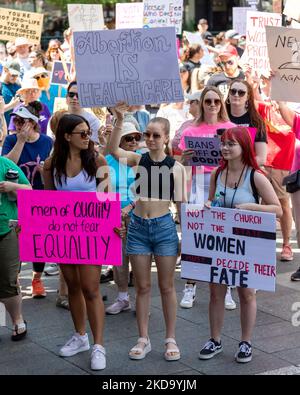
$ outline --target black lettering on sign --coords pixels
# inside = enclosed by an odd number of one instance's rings
[[[205,264],[210,265],[212,264],[212,258],[208,257],[197,256],[193,255],[183,254],[181,256],[181,260],[183,261],[187,261],[195,263]]]
[[[233,235],[246,236],[244,237],[258,238],[270,240],[276,240],[276,233],[274,232],[270,232],[258,230],[251,229],[239,228],[234,227],[232,230]]]
[[[212,250],[216,251],[225,252],[238,255],[245,255],[245,241],[236,239],[219,236],[210,235],[198,233],[194,233],[194,242],[196,248]]]

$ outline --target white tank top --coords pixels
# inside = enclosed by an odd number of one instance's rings
[[[54,169],[54,182],[55,186],[58,191],[71,191],[92,192],[96,192],[96,177],[89,177],[85,170],[81,170],[76,176],[72,177],[65,177],[64,174],[61,178],[61,184],[57,181],[56,176],[56,172]]]

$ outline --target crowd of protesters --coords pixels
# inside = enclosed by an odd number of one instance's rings
[[[47,297],[42,274],[59,275],[58,293],[56,305],[70,310],[75,332],[70,339],[59,351],[59,356],[68,357],[90,349],[85,317],[87,313],[94,340],[91,362],[91,369],[102,370],[106,365],[103,331],[105,313],[114,315],[131,309],[128,291],[129,263],[132,269],[136,294],[136,316],[139,334],[136,344],[129,352],[129,358],[136,360],[144,359],[151,350],[148,328],[151,287],[151,264],[155,260],[166,328],[164,356],[166,361],[179,360],[181,356],[175,333],[177,301],[174,283],[175,268],[180,262],[178,230],[181,203],[205,204],[208,209],[214,204],[216,196],[225,191],[223,202],[217,202],[223,207],[275,213],[282,233],[283,242],[280,261],[293,261],[293,251],[290,242],[293,218],[296,225],[297,239],[300,249],[300,191],[293,192],[291,200],[283,184],[284,177],[300,169],[300,113],[287,103],[270,100],[270,85],[273,73],[258,75],[240,60],[245,48],[245,38],[232,29],[213,36],[205,19],[200,19],[197,27],[204,44],[189,45],[186,37],[182,38],[178,65],[185,101],[181,103],[165,103],[158,108],[154,106],[131,106],[122,102],[112,108],[84,109],[80,108],[72,48],[72,33],[70,29],[64,31],[64,43],[52,39],[45,52],[22,37],[0,46],[1,95],[0,100],[0,142],[2,153],[0,160],[0,302],[4,303],[13,323],[12,340],[21,340],[27,335],[27,323],[22,314],[22,300],[19,279],[20,264],[18,254],[17,233],[21,231],[17,226],[10,226],[17,218],[16,190],[24,189],[95,192],[102,180],[97,178],[97,170],[105,165],[112,170],[108,184],[122,196],[122,212],[123,226],[115,230],[123,240],[123,266],[110,269],[102,275],[99,267],[91,265],[49,265],[33,262],[32,297],[37,299]],[[221,334],[225,308],[231,310],[237,308],[230,287],[218,284],[210,284],[209,316],[212,336],[200,351],[199,358],[206,361],[222,351]],[[256,290],[238,287],[241,317],[241,341],[235,356],[236,362],[245,363],[252,360],[251,338],[256,319]],[[213,137],[221,133],[222,162],[219,167],[186,166],[194,151],[185,147],[185,136]],[[157,187],[139,191],[130,189],[134,182],[138,185],[142,172],[151,186],[151,169],[158,166],[170,168],[170,176]],[[59,87],[50,83],[50,75],[54,62],[61,59],[72,62],[68,87]],[[115,302],[105,309],[99,289],[99,283],[115,278],[118,294]],[[196,297],[196,281],[187,280],[180,303],[181,308],[192,308]],[[55,97],[66,98],[66,109],[54,112]],[[290,278],[294,281],[300,281],[300,268]],[[208,49],[212,63],[202,62]],[[256,128],[256,133],[252,141],[248,128]],[[9,180],[10,173],[15,174],[15,182]]]

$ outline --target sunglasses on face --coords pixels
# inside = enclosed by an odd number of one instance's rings
[[[137,142],[139,142],[141,139],[141,135],[131,136],[127,135],[129,136],[124,136],[124,138],[125,142],[130,143],[128,142],[133,142],[135,140]]]
[[[200,102],[197,100],[192,100],[188,103],[191,105],[195,103],[197,104]]]
[[[144,134],[145,138],[150,139],[152,135],[153,139],[160,139],[162,136],[159,134],[155,133],[151,133],[145,132]]]
[[[46,74],[42,74],[42,75],[34,77],[36,80],[44,79],[48,77]]]
[[[22,126],[25,124],[28,119],[27,118],[23,118],[15,116],[13,120],[14,124],[18,124]]]
[[[231,66],[234,65],[234,61],[230,60],[226,61],[222,61],[221,64],[221,65],[226,66],[227,65]]]
[[[230,94],[230,95],[234,96],[238,95],[240,97],[246,96],[244,95],[248,92],[238,89],[232,88],[232,90],[231,88],[229,92]]]
[[[71,133],[75,135],[80,135],[81,139],[91,138],[90,137],[92,136],[92,132],[89,130],[85,131],[73,132]]]
[[[67,96],[70,98],[72,98],[76,97],[78,100],[79,97],[77,92],[68,92]]]
[[[221,100],[219,99],[205,99],[204,103],[208,106],[215,105],[217,106],[221,104]]]

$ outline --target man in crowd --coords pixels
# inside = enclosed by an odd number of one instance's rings
[[[200,19],[197,26],[198,30],[199,35],[200,34],[206,45],[214,46],[213,37],[212,33],[208,31],[208,22],[206,19],[202,18],[203,19]]]

